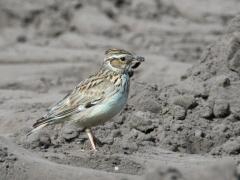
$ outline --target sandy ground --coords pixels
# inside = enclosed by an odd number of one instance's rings
[[[240,3],[236,0],[148,0],[122,0],[106,1],[92,0],[88,1],[74,0],[69,1],[59,0],[0,0],[0,141],[0,180],[29,180],[104,179],[132,180],[137,179],[154,180],[163,179],[210,180],[214,179],[231,180],[240,178],[239,160],[240,146],[240,72],[240,16],[237,16],[240,11]],[[30,129],[35,120],[43,115],[48,107],[60,99],[78,83],[100,67],[105,50],[110,47],[125,48],[143,56],[147,59],[135,72],[131,80],[131,89],[128,103],[122,112],[104,125],[92,129],[102,143],[96,153],[91,152],[86,135],[82,129],[67,124],[61,129],[49,127],[31,136],[27,139],[25,135]]]

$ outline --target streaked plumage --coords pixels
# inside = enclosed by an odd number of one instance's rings
[[[33,124],[34,128],[29,134],[48,125],[62,123],[69,121],[81,127],[86,128],[88,135],[92,145],[93,149],[96,149],[93,141],[93,137],[90,131],[90,127],[106,122],[118,113],[119,113],[127,101],[129,89],[129,72],[132,68],[130,67],[140,63],[145,59],[141,57],[137,57],[130,53],[124,50],[120,49],[110,49],[105,52],[105,57],[103,65],[97,73],[91,76],[87,79],[79,83],[77,87],[60,101],[50,108],[49,108],[47,113]]]

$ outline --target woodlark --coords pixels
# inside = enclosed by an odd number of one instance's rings
[[[129,75],[131,71],[132,73],[132,68],[136,68],[140,63],[144,61],[144,57],[136,56],[129,52],[122,49],[110,49],[105,52],[105,58],[103,63],[99,71],[85,80],[79,83],[74,89],[74,90],[53,106],[49,108],[47,113],[41,118],[36,121],[33,125],[33,129],[28,135],[46,126],[60,123],[69,122],[76,124],[76,125],[84,128],[87,134],[91,144],[93,150],[96,150],[93,133],[92,135],[90,128],[97,125],[101,124],[107,121],[120,112],[126,103],[128,98],[130,78]]]

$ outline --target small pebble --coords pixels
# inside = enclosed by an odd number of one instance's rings
[[[114,138],[118,137],[122,135],[121,132],[121,130],[119,129],[115,129],[117,130],[113,130],[112,133],[112,137]]]
[[[64,127],[62,133],[62,137],[66,140],[71,140],[77,137],[79,134],[78,130],[75,128],[70,126],[68,127]]]
[[[186,112],[185,108],[184,108],[180,106],[174,106],[174,115],[175,119],[180,120],[184,120],[186,116]]]
[[[216,76],[215,82],[216,80],[217,85],[221,87],[227,87],[231,85],[230,79],[225,75],[221,75],[217,77]]]
[[[204,118],[209,118],[213,115],[213,111],[211,107],[207,105],[202,107],[201,106],[200,112],[200,116]]]
[[[40,136],[39,134],[39,139],[40,145],[49,146],[51,145],[51,140],[48,134],[41,134]]]
[[[146,99],[148,100],[143,100],[145,101],[141,102],[141,106],[140,110],[144,111],[144,112],[148,111],[152,113],[158,113],[160,111],[161,107],[159,103],[154,99]]]
[[[216,100],[214,105],[213,112],[215,116],[215,117],[222,118],[228,116],[230,112],[229,109],[229,105],[226,101],[222,100]]]
[[[178,96],[173,99],[173,104],[176,105],[183,107],[187,110],[187,109],[194,108],[197,104],[195,98],[192,96],[186,95],[182,95],[184,96]]]
[[[238,51],[238,52],[234,54],[233,58],[229,61],[229,68],[240,74],[240,60],[239,62],[240,56],[240,51]]]
[[[194,134],[196,135],[194,136],[201,138],[199,137],[203,137],[203,132],[200,130],[196,130]]]

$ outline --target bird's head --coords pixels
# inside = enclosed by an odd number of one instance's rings
[[[137,66],[142,62],[144,61],[144,58],[140,56],[137,56],[125,50],[121,49],[108,49],[105,53],[105,55],[104,64],[112,70],[119,73],[127,73],[133,66],[133,68]]]

